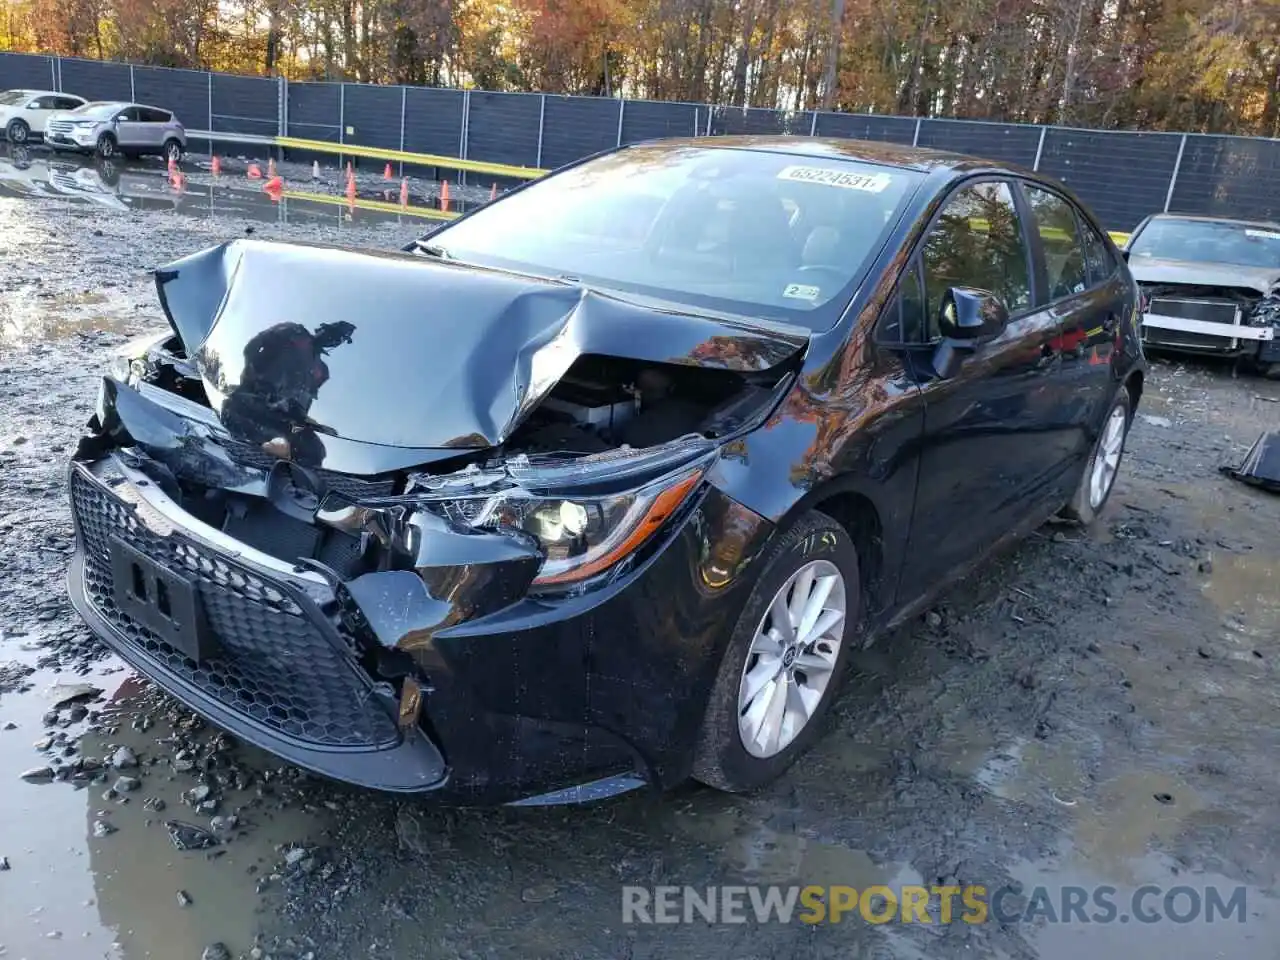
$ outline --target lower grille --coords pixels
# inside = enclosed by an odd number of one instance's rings
[[[106,620],[119,630],[135,649],[215,700],[276,732],[317,746],[369,748],[393,743],[399,738],[393,720],[370,699],[370,688],[353,663],[334,647],[292,598],[265,579],[178,533],[161,537],[136,520],[132,508],[77,468],[71,472],[72,503],[85,554],[84,578],[87,597]],[[220,646],[219,656],[197,664],[116,607],[107,539],[114,534],[155,561],[195,579],[209,628]]]
[[[73,128],[73,123],[70,121],[49,121],[46,126],[46,134],[50,135],[63,136],[69,137]]]
[[[1149,312],[1164,316],[1217,323],[1237,325],[1239,309],[1234,301],[1169,297],[1155,297],[1150,300]],[[1234,349],[1238,343],[1237,339],[1229,335],[1217,335],[1168,329],[1144,324],[1141,329],[1144,342],[1154,345],[1176,346],[1207,351],[1224,351]]]

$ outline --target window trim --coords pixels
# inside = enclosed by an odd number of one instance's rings
[[[915,347],[932,347],[941,342],[941,338],[916,342],[892,341],[882,337],[887,308],[898,302],[898,295],[902,279],[909,269],[916,269],[924,289],[922,250],[938,221],[953,199],[962,191],[984,183],[1004,183],[1008,188],[1017,214],[1026,254],[1031,301],[1028,306],[1009,314],[1009,323],[1013,324],[1044,308],[1038,304],[1041,282],[1037,269],[1038,234],[1033,238],[1028,231],[1027,214],[1020,188],[1022,178],[1011,172],[1007,173],[986,171],[966,176],[952,184],[931,214],[904,261],[873,327],[872,342],[881,347],[903,349]]]

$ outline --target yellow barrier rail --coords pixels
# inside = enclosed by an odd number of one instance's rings
[[[405,151],[278,136],[274,138],[275,144],[285,148],[304,150],[340,155],[347,155],[452,169],[498,176],[526,179],[535,179],[551,171],[545,169],[471,160],[441,155],[414,153]]]
[[[459,216],[458,212],[441,210],[411,205],[402,206],[396,202],[374,200],[357,198],[353,201],[343,196],[315,193],[285,189],[280,194],[281,198],[361,209],[392,214],[413,216],[427,219],[450,220]]]

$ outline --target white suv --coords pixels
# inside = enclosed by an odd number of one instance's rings
[[[73,110],[87,103],[83,98],[73,95],[41,90],[15,89],[0,92],[0,126],[9,141],[15,144],[26,144],[33,134],[42,134],[47,120],[55,110]]]

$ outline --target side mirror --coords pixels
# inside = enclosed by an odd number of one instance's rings
[[[950,287],[944,296],[940,308],[940,328],[944,337],[975,346],[996,338],[1005,330],[1008,322],[1008,311],[1002,301],[989,291],[968,287]]]
[[[939,377],[946,379],[954,376],[959,369],[965,354],[973,351],[979,345],[995,339],[1005,330],[1009,319],[1008,310],[1000,299],[989,291],[968,287],[952,287],[947,290],[940,306],[939,327],[943,336],[933,358],[934,369]]]

